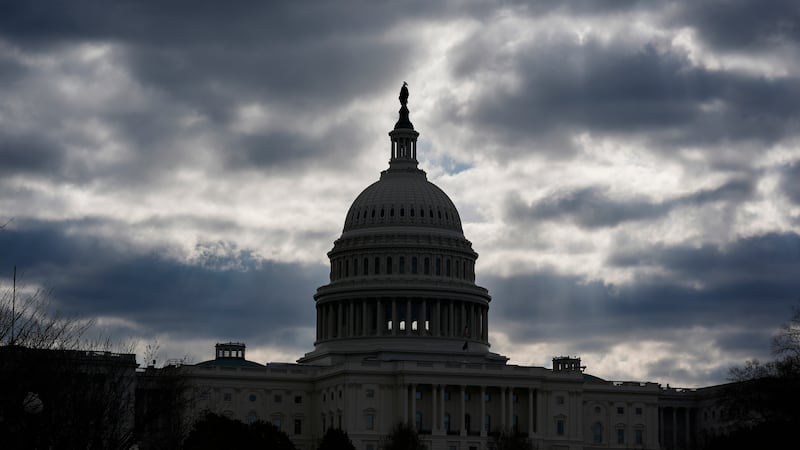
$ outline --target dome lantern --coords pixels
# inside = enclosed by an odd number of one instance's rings
[[[415,131],[409,117],[409,111],[407,104],[409,93],[407,84],[405,81],[401,88],[399,98],[401,105],[399,112],[399,118],[395,125],[394,129],[389,133],[391,140],[390,170],[416,170],[418,165],[417,156],[417,138],[420,134]]]

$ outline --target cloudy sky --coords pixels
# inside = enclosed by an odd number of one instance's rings
[[[349,203],[388,166],[389,132],[397,118],[399,85],[409,82],[411,117],[420,135],[420,167],[455,201],[478,258],[478,283],[491,290],[491,350],[510,356],[512,363],[548,366],[553,355],[580,355],[593,375],[611,379],[652,381],[692,387],[724,382],[729,367],[750,358],[769,359],[770,337],[800,303],[800,4],[796,1],[488,1],[189,2],[82,1],[46,2],[23,0],[0,2],[0,223],[10,222],[0,232],[0,281],[7,290],[15,264],[28,288],[50,287],[57,309],[97,321],[97,329],[115,338],[159,343],[163,358],[188,356],[196,362],[211,358],[215,341],[242,340],[254,361],[293,361],[312,349],[315,324],[313,292],[327,281],[326,253],[341,230]]]

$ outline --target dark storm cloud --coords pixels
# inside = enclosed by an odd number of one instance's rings
[[[569,219],[581,227],[590,229],[594,228],[613,227],[626,222],[660,219],[674,209],[683,206],[696,206],[716,202],[737,203],[748,199],[753,195],[754,187],[751,181],[743,179],[734,179],[716,188],[701,190],[693,193],[659,202],[655,202],[642,197],[624,198],[613,199],[603,187],[589,187],[557,193],[528,205],[516,196],[507,197],[505,204],[505,217],[512,222],[522,223]]]
[[[793,202],[798,205],[800,205],[800,161],[794,161],[794,162],[785,166],[781,170],[781,174],[780,187],[786,196]]]
[[[625,265],[651,265],[650,254],[668,275],[642,275],[629,282],[616,285],[546,270],[510,278],[490,277],[482,282],[493,294],[492,311],[494,320],[503,324],[504,330],[512,330],[511,340],[522,342],[555,342],[562,339],[580,343],[578,348],[596,349],[636,340],[663,339],[679,330],[700,327],[721,331],[714,342],[724,352],[738,352],[763,346],[762,351],[768,351],[770,333],[784,322],[800,299],[800,236],[795,233],[777,234],[772,233],[736,241],[727,247],[705,246],[694,249],[682,246],[640,250],[639,259],[625,258]],[[742,345],[750,339],[755,339],[757,343]]]
[[[491,133],[493,139],[523,147],[525,151],[547,151],[548,143],[562,155],[570,143],[574,133],[587,131],[610,136],[643,136],[651,147],[669,153],[682,146],[706,146],[708,151],[723,143],[728,147],[742,145],[761,148],[800,131],[797,125],[800,112],[796,106],[800,101],[800,80],[793,77],[766,78],[734,72],[714,71],[693,65],[683,50],[646,43],[628,42],[619,36],[605,43],[590,39],[580,44],[574,36],[563,34],[535,40],[513,51],[496,49],[496,43],[483,34],[476,34],[459,45],[451,54],[452,75],[461,80],[481,80],[479,94],[469,100],[467,109],[444,105],[442,112],[443,120],[468,121]],[[513,87],[485,80],[508,78],[496,75],[512,73],[516,81]]]
[[[676,25],[691,25],[701,38],[715,47],[731,50],[744,50],[748,51],[768,49],[783,44],[800,44],[800,3],[793,0],[771,0],[767,2],[752,0],[726,0],[698,1],[685,0],[680,6],[672,19]]]
[[[61,311],[87,318],[100,316],[119,318],[136,323],[142,328],[136,332],[145,337],[167,332],[174,337],[221,339],[257,339],[260,343],[309,348],[311,343],[290,343],[275,341],[295,327],[308,327],[314,324],[313,292],[316,287],[324,282],[324,268],[266,261],[247,251],[243,251],[224,243],[210,243],[200,248],[198,259],[191,262],[176,261],[159,252],[142,253],[119,247],[119,243],[63,231],[77,225],[90,225],[89,221],[81,223],[45,222],[19,219],[0,233],[0,246],[3,250],[4,272],[9,273],[14,264],[28,281],[52,288]]]
[[[35,174],[50,173],[60,168],[64,161],[62,149],[57,145],[41,134],[15,133],[10,133],[0,130],[0,175],[8,176],[15,174]]]

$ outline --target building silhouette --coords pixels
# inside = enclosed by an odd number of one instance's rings
[[[694,391],[661,387],[653,382],[611,382],[586,374],[579,358],[555,357],[552,368],[512,365],[506,357],[490,351],[489,333],[491,297],[486,289],[475,284],[475,262],[478,256],[464,235],[458,210],[445,192],[427,180],[425,172],[418,167],[417,133],[409,117],[407,86],[401,88],[399,118],[389,135],[389,167],[355,199],[346,215],[343,230],[330,252],[330,281],[314,294],[317,316],[315,348],[294,363],[269,363],[262,365],[245,359],[244,343],[217,344],[215,358],[189,367],[195,415],[208,410],[247,422],[266,419],[287,432],[300,449],[313,450],[328,427],[344,428],[358,449],[377,450],[381,440],[398,421],[414,425],[429,450],[473,450],[489,448],[492,434],[504,431],[528,436],[539,449],[639,448],[644,449],[698,448],[707,432],[722,423],[707,413],[714,410],[713,390]]]

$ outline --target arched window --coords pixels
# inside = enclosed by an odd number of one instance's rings
[[[371,212],[371,217],[374,218],[375,216],[375,209],[373,208]]]
[[[404,256],[400,256],[399,259],[398,270],[400,274],[404,274],[405,272],[405,260]]]
[[[363,259],[363,274],[364,276],[368,275],[368,259],[369,258],[365,257]]]
[[[386,266],[386,273],[388,274],[392,274],[392,266],[393,260],[392,262],[392,257],[387,257]]]
[[[424,273],[425,275],[429,275],[430,273],[430,261],[428,257],[425,257],[424,260]]]
[[[411,272],[412,274],[416,274],[418,273],[417,266],[417,257],[415,256],[413,256],[411,260]]]
[[[375,257],[374,264],[374,274],[378,275],[379,273],[380,275],[380,257]]]
[[[394,208],[391,208],[390,211],[390,217],[394,217]]]
[[[420,215],[421,217],[425,217],[424,210],[422,207],[420,210]]]
[[[356,277],[358,273],[358,258],[354,258],[353,261],[353,272]]]
[[[404,217],[404,208],[401,207],[400,210],[400,217]]]
[[[437,257],[435,261],[435,272],[436,276],[441,276],[441,258]]]
[[[415,211],[413,207],[411,208],[410,209],[410,216],[413,217],[415,216]]]

